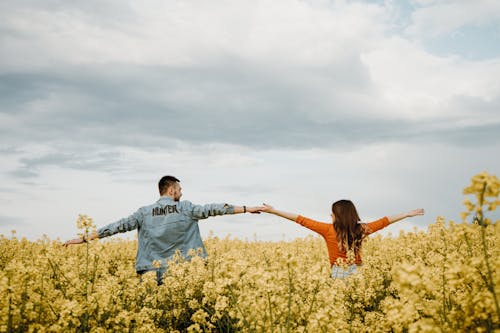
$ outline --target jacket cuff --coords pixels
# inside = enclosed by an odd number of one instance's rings
[[[99,239],[102,238],[111,236],[113,234],[109,228],[104,227],[97,229],[97,232]]]

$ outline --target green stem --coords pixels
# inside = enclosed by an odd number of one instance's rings
[[[485,181],[480,197],[479,204],[481,208],[480,215],[479,217],[475,216],[481,229],[482,244],[484,257],[488,275],[488,289],[492,294],[495,304],[497,316],[500,321],[500,309],[496,293],[496,290],[489,261],[488,251],[486,239],[486,226],[482,212],[482,206],[484,201],[484,197],[487,185]]]
[[[492,273],[489,261],[489,257],[487,252],[486,233],[486,226],[482,224],[481,229],[483,252],[484,256],[487,270],[489,283],[488,284],[488,288],[491,293],[492,293],[495,304],[497,316],[500,321],[500,309],[495,289],[495,284],[492,275]]]
[[[228,286],[229,295],[233,304],[235,304],[237,311],[240,312],[242,320],[245,326],[249,331],[253,331],[249,322],[248,322],[244,313],[239,305],[238,300],[231,286]]]
[[[447,315],[446,296],[446,278],[445,274],[446,272],[447,250],[447,246],[446,237],[443,230],[441,230],[442,238],[444,245],[443,261],[442,272],[442,304],[443,318],[446,324],[448,325],[449,323]]]
[[[292,298],[291,300],[293,286],[292,285],[292,274],[289,263],[287,263],[288,272],[289,278],[289,285],[288,300],[287,319],[286,332],[289,333],[290,331],[290,326],[291,308],[291,304]]]
[[[11,286],[11,281],[10,274],[8,278],[9,296],[9,302],[8,315],[7,332],[12,332],[13,330],[13,324],[12,307],[12,303]]]
[[[315,301],[320,288],[319,287],[320,282],[318,280],[314,289],[313,290],[313,297],[307,313],[307,320],[304,327],[304,333],[308,332],[307,331],[307,327],[309,323],[309,319],[312,312]]]
[[[271,293],[267,292],[267,298],[269,306],[270,323],[271,329],[271,333],[275,332],[274,331],[274,321],[272,309],[272,305],[271,301],[270,294]]]
[[[83,331],[86,332],[88,331],[88,321],[89,315],[88,311],[89,307],[88,300],[88,286],[89,258],[89,244],[87,241],[86,246],[86,260],[85,281],[85,292],[84,290],[85,296],[85,310],[83,327]],[[87,230],[85,234],[88,234]]]

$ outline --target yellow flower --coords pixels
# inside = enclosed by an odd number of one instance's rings
[[[89,247],[62,247],[60,243],[46,238],[36,241],[0,236],[0,327],[0,331],[64,331],[89,330],[97,332],[115,331],[164,332],[275,331],[308,332],[463,332],[486,331],[499,325],[493,296],[487,283],[494,283],[497,291],[500,284],[500,276],[494,270],[490,282],[484,252],[491,267],[500,267],[500,223],[494,223],[485,215],[483,227],[466,223],[454,224],[439,216],[426,230],[415,230],[387,236],[374,235],[363,242],[363,268],[344,282],[329,278],[330,266],[324,240],[319,237],[306,237],[287,242],[266,242],[210,237],[204,241],[209,255],[207,261],[197,256],[198,250],[191,251],[192,259],[187,261],[179,255],[171,261],[162,286],[158,287],[154,270],[137,278],[134,266],[138,240],[105,239]],[[497,208],[499,197],[491,197],[499,186],[496,177],[483,173],[474,178],[473,184],[487,184],[482,207]],[[473,185],[471,189],[472,199],[463,201],[467,211],[461,214],[464,219],[477,211],[479,193]],[[78,221],[78,228],[90,230],[93,226],[92,219],[82,214]],[[152,262],[155,268],[160,266],[160,260]],[[488,248],[484,251],[482,236]]]

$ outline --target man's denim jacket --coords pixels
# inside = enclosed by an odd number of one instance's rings
[[[206,251],[201,238],[198,224],[198,220],[218,215],[234,214],[234,206],[226,204],[218,204],[196,205],[188,201],[174,201],[171,197],[166,196],[160,198],[156,203],[139,208],[135,213],[128,217],[98,229],[99,238],[110,236],[117,233],[121,233],[138,229],[138,249],[136,259],[136,271],[155,270],[153,261],[159,261],[162,269],[167,267],[166,261],[174,255],[177,249],[186,258],[190,249],[201,249],[201,256],[206,258]]]

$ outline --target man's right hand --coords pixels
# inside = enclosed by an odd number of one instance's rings
[[[70,245],[79,244],[81,244],[85,242],[82,238],[77,238],[73,239],[66,241],[63,245],[66,247]]]

